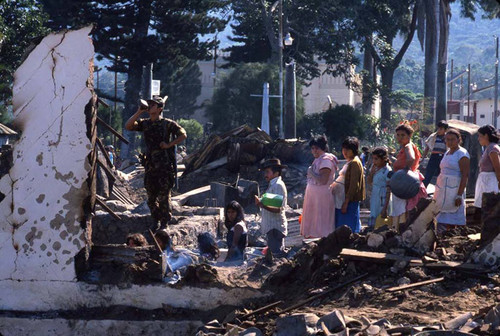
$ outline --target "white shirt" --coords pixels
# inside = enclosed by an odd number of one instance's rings
[[[280,176],[278,176],[270,181],[269,186],[266,192],[283,196],[283,205],[279,213],[274,213],[265,209],[262,209],[262,213],[261,232],[264,234],[275,228],[286,236],[287,234],[287,221],[285,213],[285,209],[287,202],[287,190],[285,185]]]

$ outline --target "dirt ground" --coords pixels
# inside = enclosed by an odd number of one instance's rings
[[[263,261],[247,268],[249,272],[233,273],[224,276],[231,282],[248,285],[253,283],[255,289],[262,283],[261,289],[275,291],[275,296],[250,304],[235,315],[239,316],[277,301],[283,301],[271,310],[235,321],[242,329],[254,326],[269,335],[273,335],[276,319],[287,314],[312,313],[320,317],[336,310],[341,310],[345,316],[358,319],[362,316],[372,321],[385,318],[393,325],[418,326],[445,323],[462,314],[470,312],[476,317],[480,317],[488,308],[500,302],[500,281],[498,272],[472,274],[451,270],[438,270],[408,266],[400,270],[395,270],[392,264],[376,264],[369,262],[351,261],[328,255],[336,252],[334,248],[322,246],[327,244],[317,243],[304,248],[290,261],[282,259],[270,265]],[[438,246],[435,252],[429,253],[429,257],[437,257],[441,260],[465,260],[477,243],[466,236],[477,231],[479,227],[467,227],[448,232],[438,242]],[[280,312],[306,299],[336,287],[366,273],[364,278],[334,291],[284,314]],[[394,292],[385,291],[390,287],[432,279],[444,277],[444,281],[416,288]],[[356,244],[356,235],[351,235],[349,245]]]

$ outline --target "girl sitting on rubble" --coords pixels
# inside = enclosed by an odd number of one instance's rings
[[[247,229],[244,219],[244,211],[242,206],[236,201],[232,201],[225,207],[225,225],[228,230],[227,239],[228,253],[225,261],[243,260],[244,255],[244,251],[248,244]]]
[[[370,219],[369,226],[374,228],[378,217],[383,218],[388,218],[388,209],[391,191],[388,187],[389,178],[389,174],[392,170],[389,164],[388,152],[385,148],[379,147],[373,150],[372,155],[372,160],[373,164],[367,176],[367,182],[372,185],[372,191],[370,201]]]

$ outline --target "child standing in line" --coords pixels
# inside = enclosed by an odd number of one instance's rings
[[[367,180],[369,184],[372,184],[372,190],[370,202],[370,218],[369,225],[373,228],[379,215],[383,218],[388,218],[388,209],[390,198],[390,189],[388,186],[389,178],[389,174],[392,170],[389,164],[389,159],[387,149],[380,147],[373,150],[372,155],[373,165],[368,175]]]

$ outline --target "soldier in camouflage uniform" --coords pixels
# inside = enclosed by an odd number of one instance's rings
[[[145,174],[144,183],[147,193],[148,198],[147,203],[149,207],[156,226],[159,222],[161,228],[165,227],[171,219],[170,199],[171,191],[175,181],[175,145],[186,139],[186,132],[179,124],[172,120],[160,116],[164,105],[164,100],[158,96],[153,96],[152,100],[148,100],[148,107],[139,108],[135,114],[126,122],[125,128],[130,131],[139,131],[144,133],[144,138],[146,146],[145,161]],[[150,118],[143,118],[139,119],[140,115],[147,110]]]

